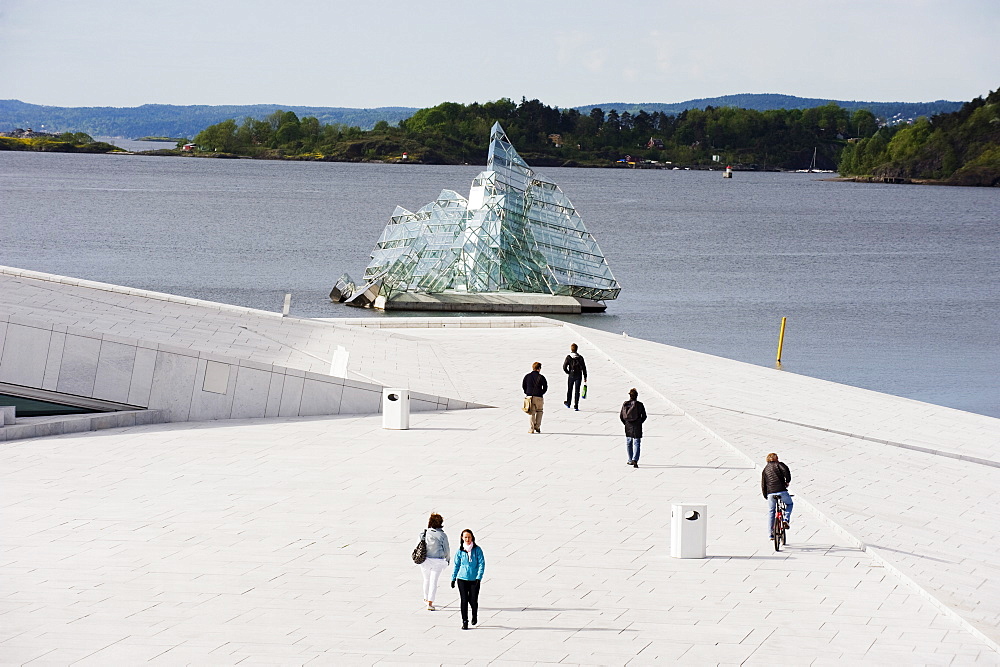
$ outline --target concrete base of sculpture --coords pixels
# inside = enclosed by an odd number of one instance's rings
[[[502,313],[577,314],[589,312],[605,312],[607,305],[601,302],[576,297],[514,292],[479,293],[450,292],[433,294],[405,292],[386,299],[380,296],[375,300],[374,307],[385,310]]]

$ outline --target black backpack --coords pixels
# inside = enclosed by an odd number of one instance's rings
[[[624,415],[626,421],[638,421],[640,418],[640,413],[637,401],[630,401],[625,404]]]
[[[568,366],[570,374],[575,375],[582,374],[582,357],[578,356],[570,356],[568,362]]]

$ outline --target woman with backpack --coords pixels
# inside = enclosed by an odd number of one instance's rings
[[[637,468],[640,455],[640,444],[642,436],[642,424],[648,418],[643,404],[637,400],[638,392],[633,387],[629,392],[630,399],[623,404],[620,414],[620,418],[625,427],[625,431],[628,459],[627,464]]]

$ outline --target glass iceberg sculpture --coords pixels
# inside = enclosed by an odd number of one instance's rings
[[[498,122],[492,126],[487,168],[473,180],[468,199],[450,190],[443,190],[437,199],[414,213],[398,206],[376,244],[364,274],[365,287],[355,290],[360,302],[352,305],[371,305],[379,295],[387,300],[407,291],[430,294],[463,293],[525,293],[558,295],[598,301],[616,299],[621,289],[595,239],[586,229],[581,217],[557,185],[535,173],[516,152]]]

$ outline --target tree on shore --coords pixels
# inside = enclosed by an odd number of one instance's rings
[[[237,141],[237,132],[238,128],[235,120],[229,119],[217,124],[210,126],[195,136],[195,143],[206,150],[221,152],[232,152],[242,145]]]

